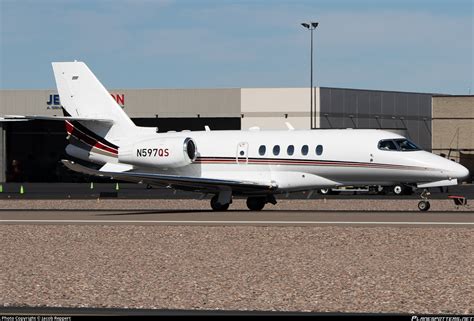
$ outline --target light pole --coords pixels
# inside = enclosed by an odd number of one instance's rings
[[[311,31],[311,52],[310,56],[311,60],[310,77],[310,129],[314,129],[313,110],[313,30],[315,30],[319,24],[318,22],[310,22],[306,23],[301,23],[302,26],[307,29]]]

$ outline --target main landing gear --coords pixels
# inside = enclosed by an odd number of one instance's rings
[[[226,211],[229,207],[232,200],[229,201],[231,202],[225,202],[223,203],[219,202],[219,197],[220,196],[216,195],[212,197],[210,204],[211,204],[211,208],[215,211]]]
[[[229,206],[232,202],[232,191],[230,190],[224,190],[220,192],[219,193],[219,194],[214,195],[211,200],[211,208],[215,211],[226,211],[229,207]]]
[[[268,202],[274,205],[278,202],[273,195],[268,195],[266,196],[254,196],[248,197],[246,203],[249,210],[254,211],[259,211],[263,209]],[[228,210],[229,206],[232,202],[232,196],[230,192],[222,192],[213,196],[210,203],[211,207],[214,211],[224,211]]]
[[[258,211],[262,210],[267,203],[270,203],[274,205],[277,203],[275,198],[272,194],[267,196],[262,196],[248,197],[246,203],[248,208],[252,211]]]
[[[421,196],[422,200],[418,203],[418,207],[420,211],[425,212],[429,210],[430,208],[430,204],[428,200],[428,195],[429,197],[431,193],[426,189],[424,189],[420,196]]]

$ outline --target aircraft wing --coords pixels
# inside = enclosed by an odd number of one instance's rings
[[[269,184],[267,185],[255,182],[216,179],[196,177],[158,174],[152,173],[127,171],[127,164],[123,168],[122,172],[120,168],[115,167],[117,171],[105,171],[92,169],[68,160],[62,160],[62,163],[71,170],[85,174],[97,176],[108,177],[121,180],[133,182],[140,182],[150,184],[161,185],[184,190],[207,192],[216,192],[231,189],[235,191],[256,192],[266,191],[271,192],[278,187]],[[102,168],[113,168],[107,164]]]

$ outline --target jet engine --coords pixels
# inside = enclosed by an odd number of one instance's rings
[[[182,167],[191,164],[197,158],[197,150],[196,145],[192,138],[187,138],[178,137],[174,138],[157,138],[140,141],[127,146],[120,147],[119,149],[118,158],[119,162],[140,166],[164,168],[173,168]]]

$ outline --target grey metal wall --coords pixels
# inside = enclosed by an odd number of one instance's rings
[[[394,129],[405,130],[409,139],[413,140],[423,148],[431,151],[431,100],[432,94],[383,91],[348,89],[331,88],[321,87],[319,99],[320,109],[320,128],[365,128]]]
[[[134,90],[126,89],[119,89],[113,91],[125,94],[125,110],[129,116],[133,118],[158,116],[159,117],[199,117],[230,117],[240,117],[241,94],[239,89],[138,89]]]

